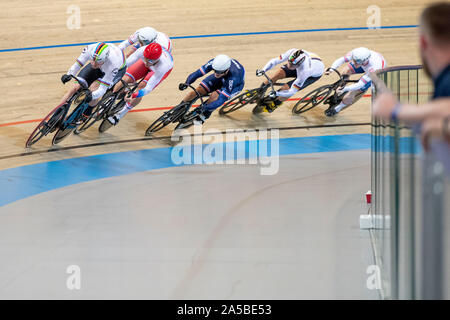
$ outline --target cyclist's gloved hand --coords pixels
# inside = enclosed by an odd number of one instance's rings
[[[144,92],[143,90],[139,90],[139,91],[133,93],[131,97],[133,99],[138,98],[144,96]]]
[[[257,69],[256,72],[256,76],[260,77],[261,76],[264,74],[264,71],[260,69]]]
[[[188,85],[184,83],[180,83],[179,86],[179,90],[181,91],[185,90],[188,86]]]
[[[329,68],[325,71],[324,75],[328,75],[326,76],[330,75],[331,71],[331,69]]]
[[[88,102],[92,101],[92,92],[89,90],[87,90],[86,93],[85,102],[90,103]]]
[[[71,76],[67,74],[65,74],[61,76],[61,80],[63,84],[64,84],[69,81],[71,80]]]
[[[274,99],[278,96],[277,95],[275,91],[271,91],[268,96],[270,97],[268,98]]]

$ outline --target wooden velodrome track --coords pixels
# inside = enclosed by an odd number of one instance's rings
[[[349,30],[311,31],[317,29],[365,28],[369,15],[366,10],[374,1],[295,1],[291,0],[273,1],[209,1],[201,0],[189,2],[177,0],[166,1],[126,0],[68,1],[16,0],[3,2],[0,14],[1,45],[0,60],[0,80],[2,91],[0,102],[0,169],[38,162],[109,152],[167,146],[163,140],[149,140],[58,150],[64,147],[143,138],[146,127],[164,111],[149,109],[173,106],[179,102],[185,93],[178,91],[178,83],[183,82],[188,74],[217,54],[224,53],[240,61],[246,67],[246,89],[258,86],[262,79],[255,77],[255,70],[272,58],[292,47],[302,48],[319,54],[327,66],[354,47],[365,46],[382,53],[390,66],[420,63],[417,46],[417,27]],[[24,150],[25,141],[37,122],[55,106],[67,88],[59,80],[82,50],[82,45],[61,47],[57,45],[123,40],[142,26],[151,26],[173,37],[180,37],[173,40],[175,67],[169,78],[143,100],[136,110],[121,121],[120,125],[100,136],[96,125],[81,136],[71,136],[56,147],[50,148],[51,136],[44,138],[31,149]],[[365,97],[357,104],[331,119],[323,115],[324,107],[318,107],[301,116],[292,116],[291,111],[294,101],[284,103],[275,113],[252,117],[251,108],[244,108],[228,117],[220,117],[216,112],[204,127],[219,130],[229,128],[281,128],[300,127],[300,129],[281,130],[280,137],[370,132],[370,127],[366,125],[301,129],[305,126],[324,126],[336,124],[361,124],[370,122],[370,97]],[[397,26],[416,25],[421,11],[428,1],[411,0],[375,2],[381,9],[381,26]],[[67,8],[72,3],[81,8],[81,28],[76,30],[66,28]],[[277,33],[244,35],[239,33],[280,31],[285,30],[310,30],[306,32]],[[212,37],[182,38],[186,36],[225,34],[238,33],[238,35]],[[8,49],[36,47],[57,46],[50,48],[12,51]],[[167,136],[172,131],[169,127],[156,135]],[[298,98],[315,87],[311,86],[293,98]],[[327,83],[327,78],[322,78],[315,86]],[[45,152],[50,149],[58,152]]]

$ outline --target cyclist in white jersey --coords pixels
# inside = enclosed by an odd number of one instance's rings
[[[264,72],[271,70],[274,66],[287,61],[276,73],[269,77],[274,83],[280,79],[289,78],[295,78],[282,87],[277,91],[270,92],[268,97],[272,100],[266,101],[266,107],[264,111],[268,112],[272,112],[286,100],[302,89],[317,81],[324,74],[324,65],[319,56],[311,52],[294,48],[287,51],[278,57],[271,59],[263,68],[256,71],[256,76],[262,76]]]
[[[352,85],[345,86],[344,88],[337,91],[338,95],[345,94],[343,97],[341,102],[336,106],[331,106],[324,112],[328,116],[332,116],[338,113],[345,108],[359,100],[363,95],[371,86],[371,79],[369,75],[370,72],[374,72],[382,69],[386,67],[386,62],[383,56],[379,53],[368,49],[364,47],[360,47],[352,50],[344,56],[339,58],[332,64],[331,69],[338,69],[343,63],[348,63],[345,68],[341,73],[343,75],[360,74],[365,73],[358,82]],[[324,74],[328,75],[332,71],[328,71]]]
[[[143,46],[147,45],[154,42],[158,43],[166,50],[170,53],[172,53],[172,43],[170,38],[165,34],[154,29],[150,27],[143,27],[145,28],[138,29],[135,33],[131,35],[125,40],[119,44],[119,48],[125,52],[126,47],[131,47],[126,53],[127,58],[138,49]]]
[[[90,105],[84,112],[82,121],[86,120],[91,113],[93,108],[110,87],[114,86],[122,77],[125,73],[126,69],[126,59],[122,50],[113,44],[100,42],[86,46],[76,61],[66,73],[60,78],[63,83],[70,81],[72,75],[76,76],[83,84],[89,87],[86,101]],[[77,82],[63,98],[63,103],[81,87]],[[91,64],[85,64],[90,60]]]

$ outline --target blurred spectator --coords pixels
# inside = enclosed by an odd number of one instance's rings
[[[419,40],[420,50],[424,71],[432,78],[434,85],[434,93],[431,101],[422,105],[402,104],[390,93],[376,76],[371,75],[379,93],[374,103],[373,110],[374,115],[383,119],[395,121],[401,120],[407,122],[420,125],[420,132],[422,143],[426,151],[434,150],[444,162],[450,162],[450,56],[450,3],[445,2],[431,4],[423,11],[420,20],[420,36]],[[434,148],[429,138],[437,138],[446,141],[446,143],[437,143]]]

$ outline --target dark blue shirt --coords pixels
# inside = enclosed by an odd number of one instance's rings
[[[244,67],[236,60],[232,58],[230,67],[228,73],[222,77],[218,80],[222,82],[222,87],[220,91],[219,99],[205,106],[207,110],[213,110],[221,105],[237,92],[241,91],[244,85],[245,71]],[[188,76],[186,83],[191,84],[201,77],[213,70],[212,65],[213,59],[211,59],[199,69],[194,72]]]
[[[435,90],[434,92],[433,99],[440,97],[450,97],[450,65],[448,65],[434,80],[433,78]]]

